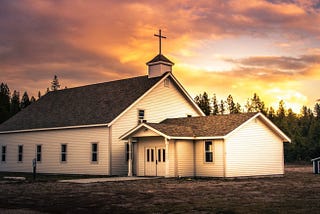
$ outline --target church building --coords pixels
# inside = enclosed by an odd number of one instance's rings
[[[49,92],[34,103],[0,125],[0,142],[1,152],[0,171],[21,172],[32,172],[32,160],[37,160],[37,172],[44,173],[81,174],[133,176],[162,176],[167,177],[192,176],[232,177],[245,176],[278,175],[284,174],[283,142],[291,142],[286,135],[261,113],[247,113],[227,115],[205,116],[192,98],[173,74],[172,69],[173,63],[161,53],[161,30],[159,34],[160,49],[159,54],[147,63],[148,69],[148,75]]]

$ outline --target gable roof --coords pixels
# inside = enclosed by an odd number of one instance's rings
[[[175,64],[168,59],[168,58],[161,54],[158,54],[158,55],[153,58],[153,59],[146,63],[147,65],[153,63],[159,62],[163,62],[168,63],[173,65]]]
[[[207,116],[191,117],[179,118],[167,119],[159,123],[143,123],[126,133],[119,138],[126,139],[132,134],[139,130],[141,127],[145,127],[153,131],[166,138],[179,139],[187,138],[188,139],[199,139],[203,138],[207,139],[212,138],[217,139],[221,139],[225,138],[239,128],[248,122],[258,117],[259,117],[277,134],[285,141],[291,142],[291,140],[267,118],[263,114],[259,113],[243,113],[239,114],[233,114],[223,115]]]
[[[11,118],[0,125],[0,132],[19,130],[42,129],[48,128],[63,127],[78,126],[96,124],[104,124],[106,125],[115,118],[135,101],[160,81],[166,74],[158,77],[150,78],[146,75],[133,78],[118,80],[62,90],[54,91],[48,93],[42,97],[36,102],[21,111]]]
[[[169,136],[199,137],[218,136],[224,136],[236,129],[238,127],[246,121],[253,117],[257,113],[244,113],[242,114],[216,115],[209,116],[191,117],[181,118],[167,119],[158,124],[152,123],[147,123],[152,127]]]

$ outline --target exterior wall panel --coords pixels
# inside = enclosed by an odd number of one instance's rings
[[[238,130],[226,140],[226,177],[247,176],[267,175],[280,174],[284,174],[283,145],[282,140],[278,137],[263,123],[258,118],[251,121],[239,130]]]
[[[37,172],[42,173],[54,173],[77,174],[108,174],[109,170],[108,165],[108,127],[99,127],[94,128],[87,128],[47,131],[31,132],[8,134],[0,134],[0,145],[7,145],[7,160],[4,164],[0,162],[0,171],[25,172],[32,172],[32,161],[36,155],[36,145],[42,145],[42,161],[37,163]],[[98,143],[98,163],[91,163],[91,143]],[[61,162],[61,144],[67,144],[67,162]],[[18,145],[23,145],[23,162],[18,162]]]
[[[194,150],[193,141],[191,140],[178,140],[177,139],[175,148],[176,152],[176,164],[177,176],[187,177],[190,176],[194,176]]]
[[[210,163],[205,162],[205,154],[204,141],[196,141],[196,147],[195,145],[196,153],[195,151],[196,156],[195,160],[196,162],[196,166],[195,173],[196,171],[196,176],[201,176],[208,177],[206,176],[215,177],[223,177],[224,175],[224,141],[222,140],[212,140],[214,152],[213,153],[213,161],[214,162]]]

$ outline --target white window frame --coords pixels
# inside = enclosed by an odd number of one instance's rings
[[[97,142],[92,142],[91,145],[91,155],[90,160],[91,158],[91,163],[98,163],[99,157],[99,143]],[[94,145],[96,145],[96,151],[92,150],[94,149]],[[94,156],[95,154],[95,159],[97,160],[93,160],[94,158]]]
[[[60,157],[60,162],[62,163],[66,163],[67,161],[67,155],[68,149],[68,145],[64,143],[65,144],[61,144],[60,149],[61,150]],[[65,146],[65,151],[63,151],[63,146]],[[63,157],[64,155],[64,159],[63,161]]]
[[[164,81],[164,87],[170,87],[170,79],[168,78],[167,77]]]
[[[24,146],[22,145],[18,145],[18,163],[22,163],[23,161],[23,152]],[[20,149],[21,147],[21,151],[20,153]],[[20,159],[21,156],[21,161]]]
[[[213,141],[209,140],[205,140],[204,143],[204,162],[207,163],[214,163],[214,145]],[[206,147],[207,143],[211,143],[211,149],[210,147],[208,151]],[[207,158],[207,154],[210,154],[211,152],[211,161],[209,160],[208,162]]]
[[[36,159],[37,163],[41,163],[42,161],[42,154],[43,148],[42,144],[37,144],[36,147]],[[40,152],[39,153],[38,148],[40,148]],[[38,157],[40,157],[40,161],[39,158]]]
[[[145,109],[138,109],[138,120],[140,121],[145,120]],[[143,116],[140,115],[140,112],[143,112]]]
[[[2,145],[1,148],[1,162],[4,163],[6,162],[7,158],[7,145]]]

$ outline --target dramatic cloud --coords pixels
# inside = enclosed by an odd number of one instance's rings
[[[191,1],[168,0],[160,1],[79,1],[36,1],[30,0],[20,1],[2,0],[0,10],[0,70],[1,80],[8,83],[10,88],[28,92],[35,95],[38,90],[45,91],[54,75],[57,74],[63,86],[71,87],[81,85],[145,74],[147,69],[145,63],[158,53],[157,40],[152,36],[160,27],[168,38],[163,44],[164,53],[177,64],[174,69],[177,75],[193,95],[205,90],[215,92],[221,92],[221,97],[230,92],[246,100],[253,92],[264,91],[260,87],[265,85],[280,93],[302,95],[301,105],[312,105],[317,98],[311,92],[310,85],[319,87],[320,35],[320,3],[316,0],[265,0]],[[226,82],[227,77],[230,81]]]

